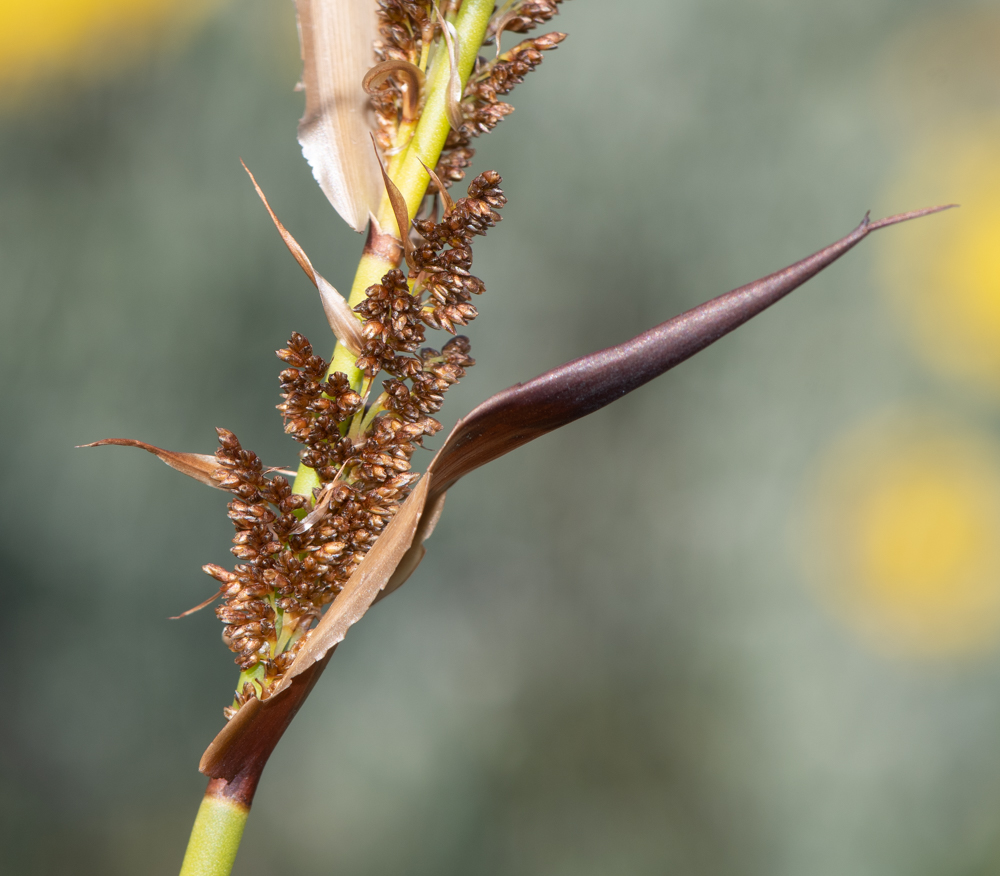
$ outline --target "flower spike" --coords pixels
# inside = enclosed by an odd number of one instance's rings
[[[496,394],[460,420],[418,484],[305,641],[289,671],[267,700],[249,699],[208,748],[201,762],[202,773],[240,788],[262,763],[260,751],[270,752],[338,643],[370,606],[402,584],[424,556],[423,542],[432,532],[443,507],[446,491],[462,476],[537,437],[604,407],[702,350],[792,292],[863,240],[871,231],[944,210],[952,204],[894,216],[873,223],[866,217],[851,234],[782,270],[706,302],[622,344],[585,356]]]

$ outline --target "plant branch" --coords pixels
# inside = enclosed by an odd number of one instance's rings
[[[212,779],[197,816],[181,876],[229,874],[256,785],[273,748],[288,722],[282,722],[270,736],[271,746],[252,759],[252,767],[238,780]],[[450,130],[447,109],[447,93],[451,71],[449,55],[444,51],[435,51],[426,79],[427,99],[407,147],[392,158],[386,171],[403,195],[410,218],[417,212],[431,178],[424,166],[435,168]],[[371,218],[368,235],[347,302],[353,308],[365,299],[365,289],[379,282],[386,273],[400,265],[403,249],[394,231],[405,236],[409,228],[398,229],[387,194],[383,193],[378,215]],[[494,0],[464,0],[454,23],[458,41],[457,66],[463,88],[470,76],[495,6]],[[334,349],[328,373],[343,371],[357,388],[363,377],[355,365],[356,355],[338,343]],[[300,464],[293,486],[293,492],[310,497],[321,482],[313,469]],[[324,667],[323,660],[305,688],[287,717],[288,721]],[[244,684],[260,674],[257,666],[240,674],[236,690],[242,691]]]

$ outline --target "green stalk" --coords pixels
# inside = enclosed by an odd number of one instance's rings
[[[450,67],[449,54],[441,47],[434,54],[426,80],[427,100],[408,147],[390,161],[387,172],[405,199],[409,216],[415,215],[425,194],[430,178],[423,165],[432,168],[436,166],[450,130],[446,106]],[[238,801],[212,791],[217,781],[213,779],[198,811],[180,876],[227,876],[231,870],[249,811],[250,800]],[[454,21],[457,37],[457,64],[463,88],[471,73],[495,5],[495,0],[464,0]],[[401,257],[394,259],[366,248],[360,260],[348,299],[351,308],[364,301],[367,287],[380,282],[385,273],[399,266]],[[346,372],[353,386],[360,386],[362,374],[355,366],[355,356],[338,343],[333,350],[329,372]],[[292,489],[295,493],[310,496],[320,484],[316,471],[300,464]],[[398,229],[387,194],[383,194],[376,221],[378,228],[389,234],[407,233],[408,229]],[[258,666],[240,675],[236,690],[242,691],[244,683],[260,674]]]
[[[179,876],[228,876],[231,871],[239,846],[249,812],[249,807],[237,801],[213,794],[211,784],[199,808]]]

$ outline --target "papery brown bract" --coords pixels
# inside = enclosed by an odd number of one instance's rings
[[[133,439],[104,439],[93,443],[77,446],[83,448],[103,446],[127,446],[138,447],[157,456],[167,465],[208,486],[220,489],[226,489],[217,475],[219,468],[218,461],[214,455],[170,451]]]
[[[360,329],[346,300],[325,278],[316,271],[306,253],[278,218],[249,168],[241,160],[242,164],[287,248],[320,294],[322,305],[332,331],[339,342],[357,356],[362,341]]]

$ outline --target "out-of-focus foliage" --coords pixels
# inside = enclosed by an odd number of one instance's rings
[[[425,561],[411,581],[352,632],[266,770],[236,870],[245,874],[483,873],[880,874],[993,872],[1000,859],[1000,660],[997,615],[998,412],[1000,17],[995,5],[951,0],[848,0],[842,3],[640,0],[624,5],[572,0],[557,21],[571,36],[514,101],[518,111],[481,144],[475,169],[498,168],[510,200],[503,223],[477,249],[476,270],[489,287],[472,334],[477,367],[448,398],[447,421],[490,393],[577,355],[621,340],[697,302],[787,263],[848,231],[869,207],[876,215],[958,199],[963,209],[884,233],[764,316],[649,387],[476,473],[453,490]],[[236,674],[210,612],[168,623],[213,587],[199,565],[228,559],[224,498],[133,450],[71,448],[102,437],[132,436],[171,449],[211,452],[216,425],[229,427],[271,464],[295,463],[278,418],[275,350],[297,328],[321,348],[333,344],[314,291],[285,250],[237,161],[244,157],[284,222],[334,285],[347,288],[362,244],[328,207],[296,145],[298,54],[291,4],[241,0],[190,26],[199,3],[93,4],[87,17],[69,15],[71,4],[3,4],[0,68],[17,97],[0,118],[0,351],[4,499],[0,519],[8,688],[0,725],[0,832],[5,874],[175,873],[204,782],[194,765],[219,726]],[[61,43],[7,26],[30,10],[59,22]]]

